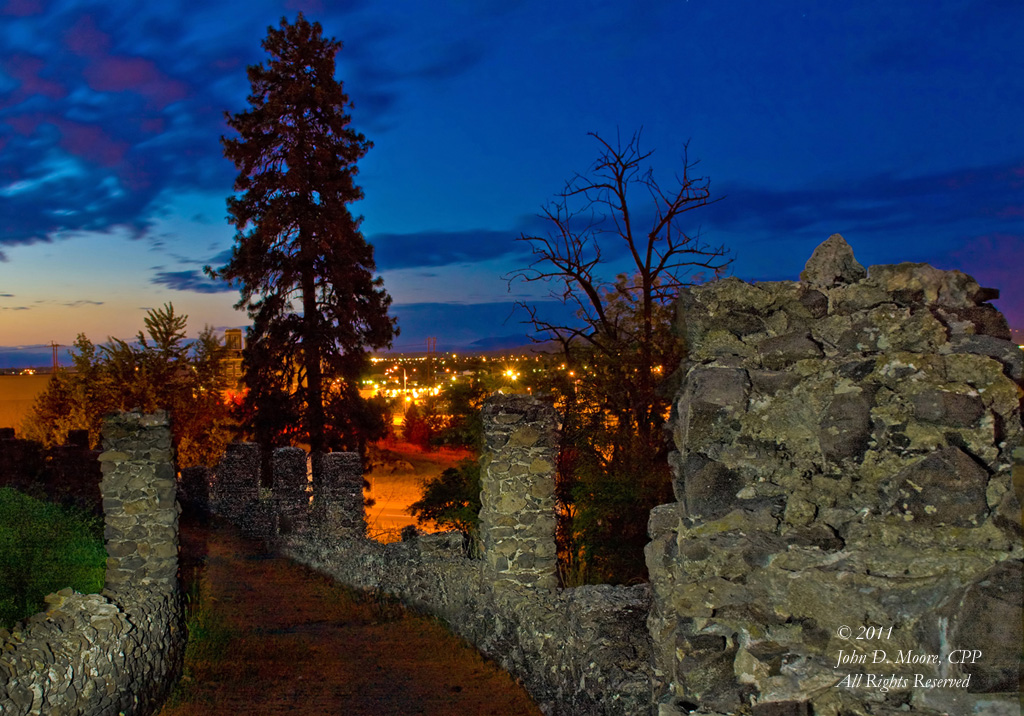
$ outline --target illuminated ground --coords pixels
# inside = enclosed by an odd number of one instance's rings
[[[372,485],[366,496],[375,500],[375,504],[366,510],[369,536],[386,541],[393,541],[402,527],[417,524],[415,518],[407,512],[408,506],[421,498],[425,481],[438,476],[447,468],[470,456],[469,452],[443,449],[427,453],[408,443],[393,443],[385,447],[398,458],[396,462],[375,469],[365,477]],[[418,526],[427,531],[437,531],[432,524]]]

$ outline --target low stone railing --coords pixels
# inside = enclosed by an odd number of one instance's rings
[[[46,598],[48,609],[9,630],[0,630],[0,712],[6,715],[52,714],[145,716],[159,709],[180,671],[186,640],[181,596],[177,581],[178,547],[176,484],[167,414],[122,413],[104,422],[104,451],[99,457],[103,474],[101,483],[108,557],[105,585],[102,595],[81,595],[65,589]]]
[[[646,714],[650,701],[650,639],[645,625],[650,603],[649,587],[588,586],[571,589],[557,589],[554,504],[554,469],[559,421],[550,402],[524,395],[496,396],[485,403],[484,418],[487,445],[482,473],[481,558],[467,557],[461,533],[424,534],[405,542],[385,544],[366,539],[361,469],[357,454],[335,453],[322,456],[323,474],[312,482],[320,491],[307,491],[307,455],[296,448],[279,448],[273,453],[273,492],[261,501],[258,445],[235,445],[215,471],[213,503],[252,535],[272,540],[283,554],[355,588],[392,595],[416,609],[438,617],[518,679],[537,702],[551,714]]]

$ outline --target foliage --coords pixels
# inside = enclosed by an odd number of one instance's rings
[[[458,529],[474,540],[478,532],[481,486],[479,461],[475,460],[462,460],[456,467],[446,469],[438,478],[428,481],[424,486],[423,497],[408,508],[420,524],[433,520],[438,526]],[[480,409],[487,392],[479,382],[464,382],[451,384],[439,396],[440,409],[444,411],[444,418],[428,436],[432,444],[463,448],[479,453],[483,446],[483,430]],[[416,419],[429,423],[425,418]]]
[[[483,443],[483,429],[480,409],[488,393],[482,382],[473,380],[453,383],[446,387],[440,394],[441,411],[445,417],[431,439],[433,445],[468,449],[479,451]]]
[[[521,236],[533,252],[534,262],[508,278],[548,285],[552,297],[574,308],[575,321],[563,324],[542,317],[536,308],[523,304],[540,342],[555,341],[563,351],[566,370],[550,379],[564,421],[557,494],[561,506],[560,555],[564,569],[585,581],[632,581],[645,578],[642,550],[646,539],[647,514],[652,507],[671,497],[666,444],[662,428],[668,412],[668,398],[662,383],[683,357],[681,344],[671,333],[672,305],[679,288],[711,275],[720,276],[731,263],[724,248],[703,243],[699,234],[688,234],[682,225],[685,214],[710,202],[710,181],[695,175],[684,151],[682,171],[670,189],[660,184],[648,162],[652,153],[641,151],[639,133],[626,144],[613,144],[594,134],[602,150],[587,175],[576,174],[543,213],[551,228],[547,236]]]
[[[433,431],[429,416],[424,414],[425,410],[429,410],[429,406],[425,405],[421,407],[416,402],[411,402],[404,413],[402,425],[402,436],[405,441],[425,450],[429,450]]]
[[[163,408],[171,412],[174,444],[179,467],[215,464],[231,436],[232,423],[223,397],[227,384],[220,365],[224,350],[212,328],[207,326],[190,345],[186,340],[187,316],[175,314],[172,303],[161,308],[150,310],[144,320],[146,331],[137,334],[134,344],[117,338],[109,338],[106,345],[96,346],[83,334],[79,335],[72,350],[73,370],[58,372],[33,407],[24,424],[24,435],[49,447],[62,444],[69,429],[89,430],[90,445],[98,445],[103,417],[119,410],[140,409],[147,412]]]
[[[438,526],[457,529],[472,537],[478,533],[481,483],[480,478],[480,463],[475,460],[463,460],[456,467],[448,468],[438,477],[426,483],[423,498],[409,506],[409,512],[415,516],[420,524],[430,521],[435,522]]]
[[[15,622],[36,613],[44,607],[43,597],[68,586],[82,593],[98,593],[104,585],[106,556],[102,534],[102,521],[80,510],[40,501],[9,488],[0,488],[0,627],[9,628]]]
[[[364,197],[356,183],[357,163],[373,144],[350,127],[349,100],[335,74],[335,56],[343,44],[332,38],[323,38],[321,24],[308,22],[300,12],[293,25],[282,19],[279,28],[270,27],[262,46],[269,56],[268,62],[248,67],[251,90],[248,109],[226,117],[238,137],[222,139],[225,156],[236,165],[235,195],[227,200],[230,219],[237,229],[232,256],[224,267],[207,272],[239,286],[241,297],[235,308],[246,309],[253,322],[242,359],[248,391],[241,416],[246,428],[258,442],[268,447],[304,441],[316,455],[332,448],[364,451],[366,443],[383,433],[382,415],[359,396],[358,378],[368,365],[368,349],[387,347],[397,331],[387,312],[391,301],[375,271],[373,250],[360,231],[361,218],[352,217],[347,205]]]

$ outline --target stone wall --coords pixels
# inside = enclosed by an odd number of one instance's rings
[[[647,714],[650,706],[650,639],[645,625],[651,596],[647,585],[630,587],[590,586],[571,589],[555,589],[554,502],[554,454],[557,444],[558,419],[550,403],[527,396],[494,396],[484,406],[488,450],[483,457],[484,508],[481,515],[481,540],[486,548],[483,560],[466,556],[461,533],[425,534],[408,541],[387,545],[365,539],[361,530],[336,529],[350,524],[363,525],[363,499],[328,500],[330,519],[317,519],[314,533],[289,535],[280,542],[280,551],[355,588],[395,595],[414,608],[445,620],[450,627],[519,679],[547,714]]]
[[[650,642],[645,625],[651,596],[646,584],[634,587],[592,586],[570,589],[537,589],[494,577],[483,561],[469,558],[464,553],[461,533],[443,533],[434,535],[422,535],[411,541],[383,544],[366,539],[341,540],[292,535],[279,548],[284,555],[355,588],[395,596],[418,611],[443,619],[452,631],[466,639],[519,680],[545,713],[562,715],[647,714],[650,707]]]
[[[180,670],[186,640],[181,596],[177,581],[177,524],[176,483],[167,414],[123,413],[106,420],[103,432],[104,452],[100,454],[103,476],[101,483],[108,557],[105,588],[102,595],[79,595],[68,589],[47,597],[48,609],[16,626],[12,631],[0,630],[0,714],[144,715],[157,711]]]
[[[545,401],[529,395],[509,395],[490,399],[482,407],[482,417],[486,442],[481,471],[481,495],[480,530],[485,562],[493,577],[526,585],[551,588],[558,585],[555,533],[556,526],[553,476],[558,449],[559,418],[550,400]]]
[[[816,249],[799,281],[747,284],[733,278],[686,290],[680,298],[678,328],[689,350],[672,416],[676,502],[652,510],[647,558],[654,598],[649,624],[655,647],[655,698],[661,714],[708,713],[837,716],[841,714],[1018,714],[1021,646],[1021,505],[1012,483],[1013,455],[1022,443],[1020,392],[1023,352],[1011,342],[1005,319],[987,302],[999,295],[963,274],[914,263],[863,268],[838,234]]]

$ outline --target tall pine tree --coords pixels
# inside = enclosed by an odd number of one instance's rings
[[[243,357],[247,395],[242,412],[251,435],[266,447],[300,441],[309,443],[314,456],[333,448],[360,450],[382,425],[358,394],[358,379],[368,362],[368,349],[388,347],[397,330],[387,311],[391,300],[376,272],[372,248],[360,232],[361,217],[352,217],[348,205],[364,197],[356,183],[357,163],[373,144],[350,126],[349,99],[335,73],[335,57],[343,43],[323,36],[321,24],[308,22],[300,12],[293,25],[282,19],[279,28],[270,27],[262,45],[270,59],[247,69],[251,88],[248,109],[226,117],[237,138],[221,138],[225,154],[239,171],[228,205],[229,217],[237,230],[232,256],[226,265],[210,273],[238,285],[242,297],[235,308],[245,308],[253,322]]]

